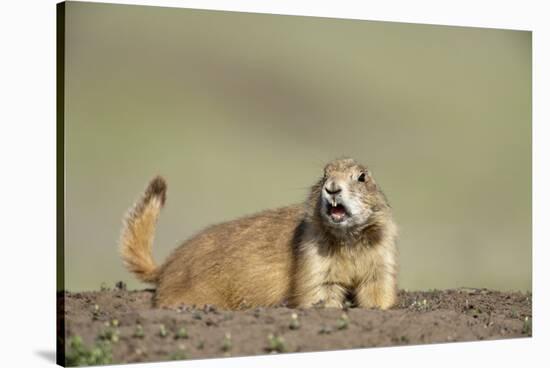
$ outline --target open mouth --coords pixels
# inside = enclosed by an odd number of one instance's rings
[[[348,215],[346,208],[341,204],[336,204],[336,205],[329,203],[327,203],[327,213],[332,220],[337,223],[344,221]]]

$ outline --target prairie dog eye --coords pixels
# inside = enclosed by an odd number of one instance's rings
[[[366,178],[365,173],[361,173],[358,178],[357,180],[360,182],[365,182]]]

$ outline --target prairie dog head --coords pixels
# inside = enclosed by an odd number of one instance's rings
[[[382,198],[376,183],[367,167],[359,164],[352,159],[346,158],[333,161],[325,165],[323,177],[316,187],[314,195],[318,195],[316,210],[323,224],[336,233],[347,233],[362,229],[368,225],[371,215],[380,207]]]

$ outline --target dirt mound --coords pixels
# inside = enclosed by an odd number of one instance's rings
[[[316,351],[401,345],[511,338],[531,336],[531,293],[507,293],[481,289],[465,289],[419,292],[400,291],[398,305],[388,311],[370,310],[355,308],[333,309],[290,309],[283,306],[274,308],[261,308],[239,311],[224,311],[211,306],[194,307],[185,305],[175,310],[152,308],[153,290],[127,291],[123,284],[114,289],[76,293],[65,292],[59,296],[60,312],[65,311],[65,340],[66,364],[73,365],[120,363],[253,355],[274,353]]]

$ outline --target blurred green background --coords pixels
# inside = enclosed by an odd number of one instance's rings
[[[465,286],[515,290],[531,290],[531,32],[515,31],[166,8],[69,2],[66,7],[66,243],[65,264],[66,288],[71,291],[91,289],[123,279],[132,288],[144,288],[122,266],[117,249],[122,216],[154,174],[166,176],[169,185],[167,205],[160,218],[153,254],[159,264],[182,241],[210,224],[266,209],[302,201],[327,161],[347,154],[369,165],[390,200],[400,227],[400,287],[408,289],[449,288]]]

